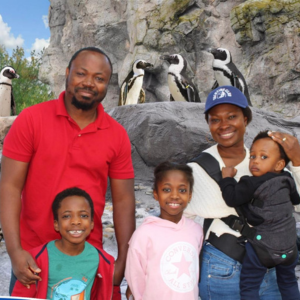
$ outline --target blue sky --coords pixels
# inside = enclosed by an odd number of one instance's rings
[[[50,0],[0,0],[0,44],[4,45],[4,46],[9,53],[18,46],[23,47],[25,51],[25,56],[29,56],[32,50],[41,51],[43,48],[48,46],[50,37],[50,30],[48,26],[48,12],[50,4]]]

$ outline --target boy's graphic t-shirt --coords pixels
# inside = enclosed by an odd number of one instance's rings
[[[76,256],[70,256],[63,253],[55,247],[55,240],[48,243],[47,247],[49,259],[49,274],[47,295],[47,299],[60,300],[86,300],[90,299],[91,289],[95,278],[99,263],[99,258],[97,250],[86,241],[84,251]]]

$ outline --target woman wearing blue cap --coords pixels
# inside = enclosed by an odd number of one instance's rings
[[[227,206],[223,198],[218,184],[197,162],[189,163],[193,170],[195,185],[192,200],[184,212],[186,216],[199,216],[204,218],[205,241],[203,247],[201,267],[201,278],[199,289],[201,300],[241,300],[239,287],[241,265],[245,252],[245,248],[242,242],[240,230],[244,230],[239,221],[237,211],[233,208]],[[249,151],[244,144],[244,136],[247,125],[252,121],[252,112],[243,93],[233,86],[222,86],[209,93],[205,106],[205,117],[212,136],[216,144],[204,151],[212,156],[218,163],[217,168],[228,167],[234,167],[237,171],[234,178],[238,181],[244,175],[251,175],[249,168]],[[300,188],[300,146],[297,138],[285,133],[277,132],[268,133],[275,141],[281,145],[291,161],[290,169],[295,180],[299,192]],[[260,287],[259,299],[266,300],[280,300],[281,298],[276,281],[275,268],[268,270]]]

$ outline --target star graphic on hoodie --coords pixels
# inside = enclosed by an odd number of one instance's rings
[[[188,261],[186,260],[184,255],[182,253],[181,260],[182,261],[176,262],[172,262],[173,265],[177,268],[178,268],[178,272],[177,279],[183,274],[185,274],[190,277],[190,269],[189,271],[190,266],[192,263],[192,261]]]

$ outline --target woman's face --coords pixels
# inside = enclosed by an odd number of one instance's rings
[[[209,110],[208,115],[208,123],[213,139],[221,146],[226,147],[230,147],[241,144],[243,147],[244,141],[244,136],[246,128],[247,122],[247,117],[244,116],[241,108],[237,106],[230,104],[219,104]]]

